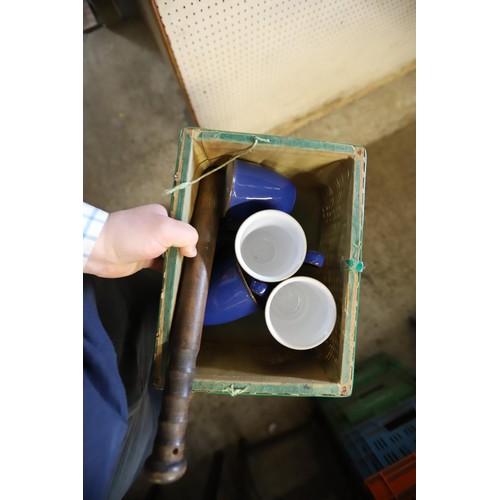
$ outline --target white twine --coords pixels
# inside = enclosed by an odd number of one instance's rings
[[[204,178],[212,174],[225,167],[234,160],[238,158],[247,153],[251,152],[259,142],[269,143],[271,140],[259,137],[255,137],[253,144],[248,148],[234,155],[227,161],[221,165],[210,171],[193,180],[184,182],[164,191],[165,195],[171,194],[178,191],[186,188],[200,181]]]

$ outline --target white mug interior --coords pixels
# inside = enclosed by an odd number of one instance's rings
[[[259,280],[269,282],[276,282],[284,280],[296,273],[303,263],[307,252],[307,243],[306,236],[302,227],[293,217],[281,211],[269,209],[258,212],[247,218],[240,227],[235,238],[235,251],[238,261],[243,269],[251,276]]]
[[[321,282],[312,278],[300,276],[289,279],[281,283],[272,291],[266,304],[265,313],[266,324],[274,338],[283,345],[292,349],[301,350],[310,349],[316,347],[325,341],[331,334],[335,325],[337,313],[335,301],[329,289]]]

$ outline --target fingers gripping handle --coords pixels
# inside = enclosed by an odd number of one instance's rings
[[[196,361],[199,350],[209,284],[221,211],[221,195],[222,179],[219,172],[207,177],[201,182],[191,223],[197,229],[199,236],[197,247],[198,253],[196,257],[184,260],[174,319],[169,340],[169,360],[166,372],[161,411],[158,424],[158,430],[152,453],[145,465],[145,474],[153,483],[164,484],[176,481],[185,473],[187,466],[185,455],[185,436],[188,419],[189,406],[192,395],[192,385],[196,367]]]

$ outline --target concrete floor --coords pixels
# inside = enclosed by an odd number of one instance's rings
[[[383,349],[414,367],[416,335],[414,319],[416,312],[415,286],[415,159],[415,75],[414,71],[290,134],[299,137],[358,144],[368,147],[368,159],[363,257],[366,267],[362,281],[357,344],[357,361]],[[192,125],[184,100],[171,67],[161,54],[143,20],[126,20],[112,30],[101,28],[84,35],[84,163],[83,196],[85,201],[110,211],[153,202],[165,202],[161,191],[171,186],[179,132],[185,126]],[[191,404],[187,440],[188,472],[182,480],[155,493],[155,498],[202,498],[203,484],[213,453],[222,448],[234,446],[241,437],[254,441],[293,428],[310,420],[313,403],[310,399],[237,397],[195,394]],[[146,498],[149,487],[141,477],[127,495],[128,500]]]

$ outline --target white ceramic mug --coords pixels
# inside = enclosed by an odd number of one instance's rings
[[[319,267],[323,266],[324,256],[318,252],[307,251],[307,240],[303,229],[296,219],[284,212],[272,209],[268,209],[257,212],[246,219],[238,229],[234,243],[236,256],[241,267],[252,277],[263,282],[277,282],[285,280],[295,274],[304,263],[310,264]]]
[[[297,350],[304,350],[316,347],[325,341],[331,334],[335,325],[337,314],[336,304],[332,294],[324,284],[317,280],[309,277],[300,276],[288,279],[277,285],[268,298],[265,309],[265,317],[267,326],[270,332],[277,341],[286,347]]]

